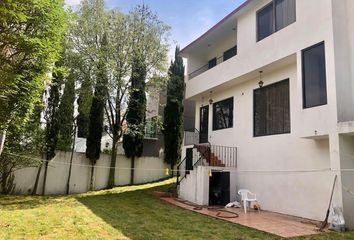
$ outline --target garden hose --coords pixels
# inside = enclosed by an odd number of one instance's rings
[[[193,210],[200,211],[204,209],[206,209],[210,211],[216,212],[216,217],[225,218],[236,218],[240,216],[237,213],[226,210],[222,207],[211,207],[194,204],[189,202],[185,200],[183,200],[176,198],[177,201],[186,205],[193,207]],[[230,215],[232,216],[221,215],[224,213],[228,214],[226,215]]]

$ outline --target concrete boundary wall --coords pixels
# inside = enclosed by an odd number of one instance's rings
[[[69,166],[71,153],[67,152],[58,152],[54,159],[49,163],[47,175],[46,195],[59,195],[66,194],[66,188],[69,171]],[[142,157],[135,160],[135,184],[145,183],[155,181],[166,178],[165,171],[167,167],[162,158],[152,157]],[[91,170],[90,163],[86,158],[84,153],[74,153],[70,185],[70,194],[77,193],[83,193],[89,191]],[[31,167],[18,170],[15,173],[15,185],[14,194],[30,194],[34,186],[38,168]],[[102,153],[100,158],[95,165],[94,178],[94,190],[100,190],[106,188],[108,181],[110,162],[110,155]],[[127,185],[130,183],[130,172],[131,160],[122,155],[117,156],[115,183],[116,186]],[[37,190],[37,194],[42,194],[42,190],[44,174],[44,167],[42,167]]]

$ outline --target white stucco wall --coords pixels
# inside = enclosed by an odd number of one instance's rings
[[[238,19],[237,37],[238,53],[235,57],[186,82],[186,98],[194,98],[201,93],[206,92],[224,83],[232,81],[238,83],[240,77],[253,71],[257,71],[261,68],[276,61],[297,53],[302,50],[317,43],[324,41],[326,42],[326,54],[333,57],[333,41],[332,12],[331,10],[332,0],[297,0],[296,3],[297,18],[296,22],[258,42],[256,40],[256,11],[269,2],[265,0],[257,1],[257,6],[251,10],[243,13]],[[328,78],[334,77],[334,65],[329,61],[327,65],[327,69],[329,73]],[[313,17],[313,12],[316,8],[316,17]],[[193,61],[193,56],[190,52],[191,58],[187,61]],[[224,37],[220,35],[220,40]],[[193,63],[188,64],[193,66]]]
[[[354,190],[354,171],[343,171],[341,174],[341,179],[343,187],[343,200],[344,216],[346,221],[346,225],[349,227],[354,228],[354,194],[353,196]],[[341,162],[341,168],[346,170],[349,169],[354,169],[354,134],[347,135],[349,134],[343,134],[339,136],[340,142],[340,150],[341,154],[340,158]]]
[[[186,178],[181,181],[179,188],[179,196],[180,198],[191,202],[196,204],[206,206],[204,205],[209,205],[209,170],[219,171],[223,170],[224,171],[230,171],[230,201],[234,201],[237,197],[236,190],[237,186],[236,185],[236,175],[233,170],[228,169],[224,169],[216,167],[200,166],[196,166],[196,168],[187,175]]]
[[[49,164],[47,176],[46,193],[48,195],[57,195],[66,193],[66,187],[69,170],[69,166],[71,153],[58,152],[56,156]],[[165,170],[167,167],[162,158],[146,157],[142,157],[135,160],[135,184],[150,182],[165,178],[166,178],[166,174]],[[91,169],[89,160],[81,153],[74,153],[72,171],[70,185],[70,193],[81,193],[89,191]],[[24,194],[31,193],[34,186],[35,180],[37,173],[37,168],[25,168],[15,172],[15,194]],[[108,180],[110,161],[110,155],[102,154],[95,166],[94,177],[94,190],[104,189],[107,186]],[[122,185],[126,185],[130,183],[130,173],[131,161],[123,155],[117,155],[115,182],[117,186]],[[42,167],[37,191],[38,195],[42,193],[42,189],[44,172]]]
[[[210,105],[209,118],[209,142],[214,145],[231,146],[238,146],[238,171],[240,171],[233,180],[232,184],[238,186],[230,190],[235,193],[236,189],[247,188],[256,193],[264,209],[318,220],[322,219],[327,207],[332,178],[332,174],[328,172],[320,173],[276,173],[258,174],[252,171],[287,171],[322,169],[327,169],[331,167],[329,142],[328,137],[316,140],[303,138],[304,127],[311,133],[315,128],[319,132],[327,132],[330,126],[330,121],[318,121],[318,117],[321,113],[326,114],[330,110],[328,105],[320,107],[312,113],[302,109],[302,101],[298,96],[301,91],[298,81],[296,63],[264,75],[263,80],[266,85],[289,78],[290,82],[290,101],[291,133],[287,134],[259,137],[253,137],[253,90],[258,88],[258,79],[251,79],[243,83],[219,92],[214,92],[212,98],[216,102],[230,97],[234,97],[234,128],[212,131],[212,110]],[[209,104],[206,102],[197,101],[197,109],[202,105]],[[196,126],[199,127],[199,112],[197,111]],[[316,204],[316,208],[309,202],[309,196]],[[242,173],[242,171],[251,171],[250,173]],[[340,195],[338,201],[341,206]]]
[[[354,1],[350,0],[343,0],[340,5],[337,1],[333,0],[333,9],[332,7],[333,21],[334,55],[336,74],[337,103],[338,119],[339,122],[354,121],[354,80],[352,76],[354,76],[354,18],[353,14],[354,10]]]

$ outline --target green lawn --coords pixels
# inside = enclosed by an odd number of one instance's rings
[[[102,191],[70,196],[46,197],[0,196],[0,239],[133,239],[218,239],[279,239],[278,237],[255,230],[212,218],[165,204],[151,196],[152,191],[165,190],[171,187],[172,179],[162,182],[131,187],[118,187],[112,190]],[[354,239],[354,233],[341,234],[331,233],[299,239]]]

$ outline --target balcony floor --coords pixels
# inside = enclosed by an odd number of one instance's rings
[[[160,198],[164,201],[170,204],[189,210],[213,217],[259,230],[265,232],[280,236],[286,238],[312,235],[319,234],[318,228],[316,226],[316,222],[305,219],[295,217],[266,211],[259,212],[254,210],[248,211],[246,215],[241,208],[232,208],[226,209],[238,214],[240,216],[236,218],[224,218],[217,216],[217,211],[213,210],[208,210],[207,208],[203,208],[200,210],[194,210],[195,207],[190,205],[187,203],[182,202],[175,198]],[[227,217],[227,213],[221,213],[226,217]]]

